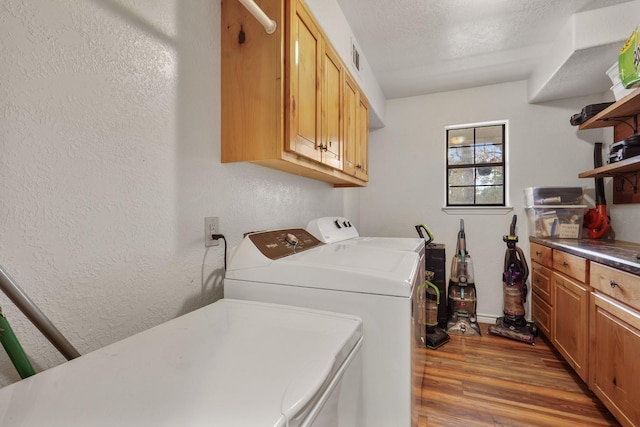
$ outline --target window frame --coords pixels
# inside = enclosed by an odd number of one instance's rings
[[[490,212],[499,211],[508,211],[512,209],[509,205],[508,192],[509,177],[508,170],[508,137],[509,133],[508,124],[508,120],[491,121],[445,126],[444,138],[445,142],[445,148],[444,152],[445,160],[445,170],[444,203],[443,210],[449,212],[473,210]],[[450,204],[450,194],[449,171],[452,169],[473,169],[475,174],[477,168],[485,165],[502,167],[503,172],[502,191],[502,203],[484,204],[480,204],[476,203],[474,189],[474,204]],[[451,131],[466,129],[473,130],[473,147],[475,147],[476,141],[476,132],[478,128],[489,127],[493,126],[502,126],[502,161],[488,164],[482,163],[477,163],[462,165],[455,165],[453,168],[449,163],[449,135]],[[474,177],[473,189],[478,186]]]

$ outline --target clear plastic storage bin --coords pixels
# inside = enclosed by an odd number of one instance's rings
[[[582,205],[584,191],[582,187],[530,187],[524,189],[525,201],[525,207],[534,207],[538,205]]]
[[[529,226],[529,234],[534,237],[545,238],[553,237],[558,238],[581,238],[582,234],[584,215],[587,209],[587,205],[558,205],[554,206],[546,205],[535,205],[526,208]]]

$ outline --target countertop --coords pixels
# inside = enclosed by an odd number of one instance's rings
[[[624,271],[640,276],[640,244],[616,240],[571,239],[529,237],[529,241],[542,245],[562,250],[569,253]]]

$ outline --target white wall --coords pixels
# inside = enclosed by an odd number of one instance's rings
[[[362,235],[399,236],[416,236],[413,225],[426,223],[435,235],[435,241],[447,245],[447,271],[454,253],[460,218],[464,219],[468,250],[474,262],[478,297],[478,314],[490,319],[502,313],[501,275],[506,247],[501,237],[508,233],[513,213],[518,215],[519,246],[529,255],[528,233],[522,188],[533,186],[580,186],[594,188],[593,180],[578,179],[578,173],[593,168],[593,142],[611,137],[600,130],[580,132],[569,124],[569,118],[588,104],[601,102],[601,97],[583,97],[536,105],[527,104],[526,81],[511,83],[388,101],[386,108],[386,127],[370,133],[369,158],[370,184],[360,193],[360,231]],[[508,156],[509,180],[508,195],[513,211],[505,214],[450,214],[443,212],[445,177],[445,126],[508,119]],[[640,241],[637,227],[619,223],[613,214],[618,239]]]
[[[369,65],[364,52],[360,51],[360,71],[356,70],[351,60],[351,53],[352,39],[359,48],[358,42],[337,1],[333,0],[306,0],[307,5],[329,39],[332,45],[349,69],[350,73],[356,80],[369,101],[369,125],[373,130],[384,126],[385,118],[385,97]]]
[[[83,354],[220,298],[223,273],[223,246],[205,251],[203,240],[203,217],[220,216],[220,228],[231,246],[237,244],[245,231],[303,225],[316,216],[343,214],[343,206],[351,200],[346,192],[323,183],[248,164],[220,164],[220,2],[207,0],[39,1],[4,0],[0,9],[0,254],[0,263],[60,330]],[[1,305],[38,372],[64,360],[2,293]],[[18,377],[4,352],[0,351],[0,385],[15,381]]]

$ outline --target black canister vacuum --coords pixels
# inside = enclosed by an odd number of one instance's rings
[[[423,288],[419,289],[417,294],[418,302],[417,306],[419,311],[420,328],[424,326],[424,331],[418,331],[417,336],[421,344],[431,349],[436,349],[449,341],[450,337],[445,331],[438,326],[438,309],[441,303],[446,297],[446,295],[442,295],[439,288],[433,282],[435,274],[433,271],[426,270]],[[415,227],[420,237],[425,239],[425,246],[429,245],[433,240],[433,236],[430,230],[424,225],[416,225]],[[421,232],[424,230],[428,238]],[[428,261],[425,258],[425,267]]]

